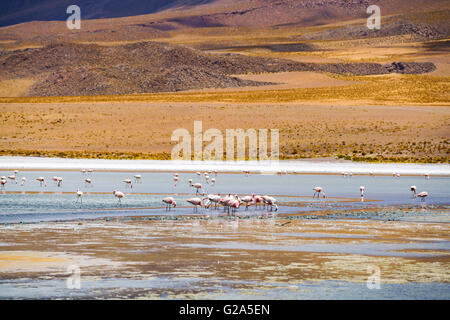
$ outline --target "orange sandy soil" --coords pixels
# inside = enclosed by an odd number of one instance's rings
[[[178,128],[185,128],[192,134],[194,120],[203,121],[203,132],[212,127],[222,130],[223,136],[229,128],[280,129],[280,158],[329,157],[344,155],[349,159],[377,157],[382,160],[441,162],[447,162],[450,127],[450,107],[406,106],[336,106],[329,105],[317,106],[285,104],[189,103],[147,103],[143,102],[111,103],[102,102],[86,103],[26,103],[0,104],[0,154],[80,157],[169,159],[172,148],[177,144],[171,141],[171,133]]]
[[[449,224],[345,220],[329,221],[295,220],[287,224],[282,220],[272,219],[228,220],[220,219],[200,220],[132,221],[115,219],[111,221],[95,221],[55,223],[32,225],[15,225],[3,227],[0,234],[0,278],[7,279],[22,277],[53,276],[66,276],[67,265],[80,265],[82,276],[103,277],[146,277],[150,276],[200,277],[222,279],[259,281],[262,285],[266,282],[288,282],[292,284],[315,280],[334,280],[364,282],[368,277],[367,266],[380,267],[382,283],[427,282],[435,281],[450,282],[450,250],[406,250],[411,252],[426,253],[427,257],[396,257],[350,254],[264,250],[186,247],[185,244],[216,244],[227,243],[269,246],[273,245],[332,244],[342,245],[360,243],[421,243],[441,240],[449,241]],[[322,237],[306,237],[296,233],[320,233]],[[356,236],[365,236],[368,238],[338,238],[337,235]]]

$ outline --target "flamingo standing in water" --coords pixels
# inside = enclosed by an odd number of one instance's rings
[[[130,179],[124,179],[126,180],[121,181],[125,183],[127,187],[133,188],[132,180]]]
[[[14,170],[14,174],[17,175],[19,172],[19,170]]]
[[[237,195],[235,195],[229,202],[229,208],[231,208],[232,213],[235,214],[237,209],[240,207],[241,203],[241,201]]]
[[[90,178],[86,178],[85,181],[85,186],[88,186],[93,187],[92,180]]]
[[[263,196],[264,202],[269,207],[270,205],[270,211],[274,210],[273,209],[274,206],[276,212],[278,210],[277,199],[276,199],[273,197],[267,196]]]
[[[61,177],[57,177],[57,181],[56,179],[57,185],[59,187],[61,187],[61,182],[62,184],[63,178]]]
[[[264,201],[262,197],[263,196],[257,195],[252,194],[253,200],[253,201],[255,204],[255,209],[259,208],[258,207],[258,204],[263,204],[264,206]]]
[[[12,175],[8,176],[8,178],[9,179],[16,184],[17,184],[16,176],[15,175]]]
[[[26,177],[22,177],[21,179],[22,183],[21,181],[21,186],[25,186],[24,185],[26,181]]]
[[[319,198],[319,197],[322,192],[322,197],[325,198],[325,192],[324,194],[323,189],[324,188],[320,187],[317,186],[313,188],[314,192],[313,199],[317,193],[317,198]]]
[[[416,193],[417,189],[416,186],[411,186],[410,189],[413,195],[413,199],[414,198],[416,197]]]
[[[173,197],[167,197],[162,200],[162,203],[163,201],[166,205],[166,210],[169,210],[170,211],[172,205],[175,209],[176,205],[176,203]]]
[[[195,197],[196,198],[191,198],[186,200],[186,202],[190,203],[190,204],[194,205],[194,212],[197,212],[198,210],[198,206],[202,206],[202,199]]]
[[[203,190],[202,187],[203,186],[199,183],[194,183],[196,184],[192,184],[192,187],[196,188],[196,194],[200,193],[199,192],[199,190]]]
[[[251,195],[253,196],[245,196],[241,198],[241,201],[245,203],[245,210],[249,210],[248,209],[249,204],[253,202],[254,200],[254,194]]]
[[[215,178],[211,178],[211,186],[214,186],[216,181],[216,179]]]
[[[142,183],[142,175],[136,174],[138,175],[134,175],[135,183],[138,184],[138,183]]]
[[[39,177],[35,179],[40,182],[40,185],[42,188],[43,184],[45,188],[47,185],[45,181],[45,178],[43,177]]]
[[[175,188],[179,179],[176,175],[173,179],[175,183],[174,184]]]
[[[205,204],[205,208],[209,208],[212,204],[213,202],[215,205],[215,209],[217,209],[217,205],[220,200],[221,199],[220,194],[214,195],[216,194],[209,194],[208,196],[203,198],[203,200],[207,200],[207,202]]]
[[[81,204],[82,204],[82,202],[83,192],[78,189],[77,190],[76,195],[77,193],[77,199],[76,203],[78,203],[79,199]]]
[[[428,193],[426,191],[422,191],[424,192],[419,192],[421,193],[417,194],[417,197],[421,198],[421,202],[424,202],[426,197],[428,196]]]
[[[429,180],[430,178],[430,174],[429,173],[425,173],[424,175],[425,179]]]
[[[123,192],[114,190],[113,193],[113,194],[117,199],[118,197],[118,204],[121,205],[121,199],[125,197],[125,194]]]
[[[5,186],[8,181],[5,179],[1,179],[0,182],[0,184],[3,190],[5,189]]]
[[[364,186],[360,186],[360,192],[361,202],[364,202],[364,194],[365,188]]]

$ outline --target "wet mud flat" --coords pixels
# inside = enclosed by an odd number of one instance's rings
[[[281,215],[268,217],[210,217],[202,216],[164,217],[114,217],[92,220],[3,225],[0,231],[0,298],[7,299],[25,298],[90,299],[116,298],[121,299],[341,299],[450,299],[450,224],[440,221],[399,221],[338,217],[331,219],[293,219]],[[73,270],[79,270],[80,288],[69,287],[68,283],[77,275]],[[418,213],[439,215],[447,214],[440,209]],[[404,208],[404,212],[415,210]]]

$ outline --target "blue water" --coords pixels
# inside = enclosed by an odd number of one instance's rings
[[[450,284],[433,282],[425,283],[385,284],[381,283],[379,289],[374,288],[369,289],[366,283],[335,281],[307,281],[297,284],[248,281],[215,279],[191,278],[156,277],[148,279],[116,279],[112,278],[100,279],[81,279],[81,289],[68,289],[66,285],[66,279],[37,280],[33,279],[0,280],[0,299],[115,299],[145,298],[160,299],[179,299],[186,296],[186,292],[190,292],[189,297],[203,299],[206,295],[209,299],[234,300],[259,299],[331,299],[335,300],[348,299],[393,299],[450,300]]]
[[[192,209],[180,208],[187,205],[185,200],[196,193],[188,183],[188,179],[203,184],[202,192],[226,194],[230,193],[243,195],[252,193],[274,195],[280,203],[293,201],[301,203],[324,204],[314,210],[332,209],[333,205],[340,207],[350,205],[337,198],[355,198],[354,206],[374,205],[374,202],[359,203],[359,186],[365,186],[365,199],[379,200],[376,204],[381,206],[405,204],[422,205],[419,199],[412,199],[410,185],[417,185],[417,192],[425,191],[429,193],[425,203],[429,205],[450,204],[450,177],[433,177],[428,180],[420,176],[407,176],[396,178],[389,176],[360,176],[356,175],[351,178],[344,178],[339,175],[267,175],[253,174],[249,176],[242,174],[226,174],[210,175],[217,180],[214,185],[207,184],[205,178],[194,173],[180,173],[178,184],[174,186],[173,173],[152,173],[102,172],[84,173],[73,171],[23,171],[17,175],[18,185],[8,181],[4,193],[0,193],[0,223],[49,221],[110,216],[167,214],[161,201],[167,195],[173,196],[179,207],[169,213],[174,215],[192,213]],[[314,186],[322,186],[328,199],[312,199]],[[285,205],[280,207],[279,213],[291,213],[307,211],[304,207],[290,207]],[[141,183],[134,183],[131,189],[121,180],[132,179],[135,174],[142,174]],[[114,189],[127,193],[120,206],[112,193]],[[83,203],[76,203],[75,193],[78,188],[84,192]],[[50,179],[55,175],[64,178],[60,188]],[[47,187],[41,187],[36,178],[40,176],[46,177]],[[198,212],[220,213],[220,210],[206,210],[202,209]],[[84,179],[88,177],[92,180],[92,187],[85,184]],[[12,172],[0,171],[0,176],[10,176]],[[25,185],[20,185],[21,176],[27,178]],[[248,214],[258,213],[251,209]],[[160,209],[143,209],[151,207]],[[242,207],[239,212],[245,212]],[[295,197],[290,198],[282,195]]]

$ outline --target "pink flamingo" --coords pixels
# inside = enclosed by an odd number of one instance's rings
[[[47,185],[45,181],[45,178],[43,177],[39,177],[35,179],[40,182],[40,185],[42,188],[43,184],[45,188]]]
[[[194,183],[196,184],[192,184],[192,187],[196,188],[196,194],[200,193],[199,192],[199,190],[203,190],[202,188],[202,184],[198,183]]]
[[[426,191],[422,191],[424,192],[419,192],[421,193],[417,194],[417,197],[421,198],[421,202],[424,202],[426,197],[428,196],[428,193]]]
[[[135,183],[138,184],[138,183],[142,183],[142,175],[136,174],[138,175],[134,175]]]
[[[1,179],[0,182],[0,184],[3,190],[5,189],[5,186],[8,181],[5,179]]]
[[[216,179],[215,178],[211,178],[211,185],[214,186],[216,181]]]
[[[26,181],[26,177],[22,177],[21,179],[22,183],[21,181],[21,186],[25,186],[24,185]]]
[[[133,188],[133,185],[131,179],[124,179],[126,180],[121,181],[125,183],[127,187]]]
[[[176,175],[173,179],[175,183],[174,184],[175,188],[179,179]]]
[[[57,185],[59,187],[61,187],[61,182],[62,184],[63,178],[61,177],[57,177],[57,181],[56,179]]]
[[[166,205],[166,211],[168,210],[170,211],[172,205],[175,209],[176,205],[176,203],[173,197],[167,197],[162,200],[162,203],[163,201]]]
[[[241,203],[241,201],[237,195],[235,195],[229,202],[229,207],[230,207],[233,214],[235,214],[237,209],[240,207]]]
[[[252,194],[253,200],[253,201],[255,204],[255,209],[257,209],[259,204],[263,204],[264,206],[264,198],[263,200],[262,196],[258,195],[254,196],[256,195]]]
[[[202,206],[202,199],[195,197],[196,198],[191,198],[186,200],[186,202],[190,203],[190,204],[194,205],[194,212],[197,212],[198,210],[198,206]]]
[[[125,194],[123,192],[114,190],[113,193],[113,194],[117,199],[118,197],[118,204],[121,205],[121,199],[124,198],[125,198]]]
[[[427,173],[425,174],[424,175],[425,179],[429,180],[430,179],[430,175],[431,174]]]
[[[213,194],[209,194],[208,196],[203,198],[203,200],[207,200],[207,202],[205,204],[205,208],[209,208],[212,204],[213,202],[215,205],[215,209],[217,209],[217,205],[221,199],[220,194],[215,195]]]
[[[82,202],[83,192],[78,189],[77,190],[76,195],[77,193],[77,199],[76,203],[78,203],[79,199],[82,205]]]
[[[253,196],[245,196],[241,198],[241,201],[245,203],[246,209],[247,211],[248,209],[249,204],[253,202],[254,200],[254,194],[251,195]]]
[[[16,176],[15,175],[12,175],[8,176],[8,178],[9,179],[16,184],[17,184]]]
[[[317,193],[317,197],[318,199],[321,193],[322,193],[323,198],[325,198],[325,192],[324,194],[323,189],[324,188],[320,187],[317,186],[313,188],[314,192],[313,199]]]
[[[361,202],[365,201],[364,200],[364,194],[365,188],[364,186],[360,186],[360,192]]]
[[[266,204],[269,206],[270,206],[270,211],[274,210],[273,209],[273,207],[275,207],[275,211],[279,210],[278,209],[277,200],[273,197],[267,196],[263,196],[264,202]]]

